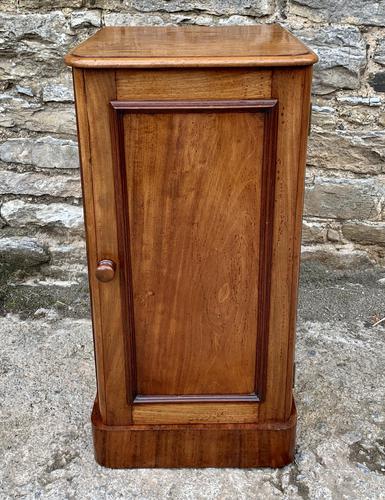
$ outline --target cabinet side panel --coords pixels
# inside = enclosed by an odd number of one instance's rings
[[[288,354],[287,363],[285,413],[286,417],[291,414],[293,402],[292,393],[294,374],[295,334],[296,326],[299,272],[301,247],[302,223],[304,200],[305,175],[307,148],[307,142],[309,131],[310,110],[311,104],[312,65],[300,71],[303,73],[303,83],[301,111],[301,133],[299,143],[298,175],[297,180],[296,211],[295,220],[292,263],[291,315],[289,322]]]
[[[111,135],[111,116],[110,101],[116,98],[115,71],[88,70],[84,72],[87,103],[87,114],[89,127],[90,161],[91,166],[89,179],[90,185],[85,186],[86,190],[92,192],[94,217],[89,229],[94,232],[92,255],[89,264],[90,281],[94,304],[94,313],[95,329],[98,329],[96,341],[101,343],[102,347],[97,346],[97,352],[102,348],[103,358],[103,373],[98,373],[99,379],[103,379],[105,391],[105,422],[110,425],[128,424],[131,420],[130,408],[127,401],[125,353],[121,287],[122,274],[120,269],[117,230],[113,165],[115,158]],[[95,273],[97,262],[103,259],[109,259],[117,263],[115,278],[109,282],[100,282],[96,280]]]
[[[90,147],[89,127],[87,113],[87,102],[83,70],[74,68],[73,73],[78,136],[80,157],[84,216],[85,222],[88,266],[89,274],[89,282],[91,297],[91,303],[96,370],[97,380],[97,389],[100,412],[102,420],[106,422],[106,402],[104,372],[103,343],[100,313],[100,300],[98,287],[90,278],[90,276],[94,269],[94,264],[97,260],[96,249],[96,239],[94,206],[92,182],[92,171]]]
[[[294,345],[297,290],[298,284],[298,269],[300,245],[300,234],[302,211],[307,127],[308,123],[311,72],[305,67],[304,69],[284,69],[274,71],[272,82],[272,97],[278,99],[277,171],[276,178],[272,259],[271,298],[266,395],[266,404],[263,410],[263,419],[287,419],[290,415],[292,400],[292,372]]]

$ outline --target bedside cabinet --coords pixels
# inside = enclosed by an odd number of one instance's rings
[[[92,416],[96,460],[107,467],[282,467],[294,458],[296,411],[292,395],[295,322],[305,163],[312,67],[318,58],[278,24],[241,27],[120,27],[103,29],[68,54],[65,61],[73,67],[84,201],[97,380],[97,393]]]

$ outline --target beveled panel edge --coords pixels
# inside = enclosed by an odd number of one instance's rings
[[[250,110],[260,109],[262,110],[272,108],[277,104],[277,99],[266,99],[220,100],[199,99],[195,100],[189,99],[187,100],[128,100],[110,101],[112,108],[117,111],[138,111],[142,113],[151,112],[190,111],[206,111],[214,110],[217,112],[222,110],[226,112],[233,111],[241,111],[250,112]]]
[[[81,68],[102,68],[106,69],[125,68],[204,68],[213,67],[211,68],[229,67],[278,67],[307,66],[315,64],[318,60],[317,54],[310,52],[300,55],[290,56],[240,57],[209,57],[205,58],[195,57],[171,58],[169,57],[147,58],[97,58],[76,56],[71,53],[67,54],[64,59],[65,63],[69,66]]]
[[[131,284],[132,280],[131,252],[129,238],[129,217],[128,210],[123,210],[127,205],[128,196],[127,192],[126,183],[125,154],[122,145],[122,138],[124,133],[122,119],[122,113],[118,113],[110,106],[110,131],[114,147],[113,154],[114,159],[113,166],[113,171],[116,205],[116,212],[118,239],[118,250],[121,276],[120,287],[122,302],[122,312],[123,316],[126,320],[123,327],[124,345],[124,352],[126,395],[126,401],[129,406],[136,395],[136,361],[135,338],[135,330],[133,312],[133,305],[132,286],[126,286]]]
[[[259,259],[260,263],[258,281],[258,328],[256,358],[256,386],[255,391],[259,396],[261,401],[265,401],[268,355],[268,350],[270,341],[269,322],[271,297],[271,276],[274,230],[274,220],[276,180],[276,147],[278,136],[278,115],[279,105],[278,100],[274,98],[275,104],[271,108],[267,108],[265,115],[264,140],[262,166],[261,205],[260,218],[260,240]]]
[[[212,403],[223,403],[246,402],[260,402],[260,397],[254,393],[252,394],[210,394],[182,395],[145,395],[137,394],[133,401],[134,404],[159,403],[205,403],[203,402]]]

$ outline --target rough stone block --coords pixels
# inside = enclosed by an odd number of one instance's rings
[[[259,23],[257,22],[259,21],[254,18],[244,16],[234,15],[230,15],[232,16],[221,18],[215,18],[211,21],[209,25],[211,24],[226,25],[251,25]]]
[[[31,104],[27,100],[13,97],[8,94],[0,95],[0,111],[2,115],[0,122],[0,127],[10,128],[15,127],[34,131],[73,135],[76,135],[76,125],[75,112],[73,106],[59,106],[52,108],[48,106],[43,107],[35,103]]]
[[[113,11],[117,10],[123,12],[129,10],[131,7],[131,0],[82,0],[82,7],[85,8],[100,9]]]
[[[361,96],[340,96],[342,97],[337,97],[337,101],[341,103],[348,104],[354,106],[362,106],[377,107],[381,106],[382,102],[381,98],[376,96],[365,97]]]
[[[201,1],[197,0],[171,0],[166,2],[161,0],[135,0],[131,2],[124,0],[92,0],[92,4],[88,0],[88,4],[93,7],[119,12],[116,16],[106,13],[105,17],[111,24],[121,15],[120,19],[126,19],[130,20],[132,25],[134,20],[139,20],[141,24],[145,24],[149,25],[156,24],[164,23],[162,16],[169,16],[169,21],[176,24],[180,23],[203,24],[217,24],[222,18],[219,16],[238,16],[243,20],[242,16],[262,17],[274,13],[274,2],[270,0],[244,1],[242,0],[226,0],[222,2],[218,0]],[[149,17],[142,14],[155,13]],[[137,13],[131,11],[133,6]],[[208,16],[205,23],[204,16]],[[117,22],[113,24],[122,24]]]
[[[357,249],[352,245],[337,246],[330,244],[328,245],[315,245],[302,247],[301,257],[302,263],[315,262],[324,264],[327,267],[333,269],[343,269],[351,271],[352,269],[367,268],[373,266],[374,261],[370,257],[366,251]]]
[[[361,220],[382,220],[384,212],[385,188],[385,180],[362,179],[345,179],[323,178],[317,177],[313,185],[307,186],[305,196],[305,215],[309,217],[318,217],[335,219],[340,220],[352,219]]]
[[[87,266],[86,249],[85,240],[79,236],[74,235],[70,241],[66,238],[63,243],[62,239],[56,241],[54,238],[50,238],[49,243],[49,250],[51,257],[51,264],[60,267],[63,271],[63,276],[68,272],[65,268],[70,264],[75,267],[79,267],[82,271],[86,271]]]
[[[20,200],[11,200],[4,203],[1,208],[1,216],[7,223],[10,227],[23,227],[31,225],[35,225],[44,227],[51,226],[59,227],[71,230],[75,232],[83,232],[83,211],[81,206],[76,206],[63,203],[40,204],[36,203],[30,203]]]
[[[128,26],[133,25],[137,26],[158,25],[167,25],[188,24],[205,26],[220,25],[245,25],[256,24],[257,22],[254,18],[246,16],[237,15],[233,15],[222,17],[209,14],[202,14],[198,15],[194,13],[178,14],[179,13],[161,15],[140,13],[136,14],[124,13],[106,13],[104,18],[106,26]]]
[[[39,196],[47,195],[55,197],[72,197],[81,198],[81,188],[80,177],[58,175],[52,176],[37,172],[29,172],[21,173],[10,171],[1,171],[0,176],[1,180],[0,185],[0,194],[26,195]]]
[[[18,8],[23,9],[36,9],[38,10],[43,8],[54,9],[60,9],[64,7],[72,7],[77,8],[82,6],[84,0],[65,0],[65,2],[62,0],[18,0]],[[15,3],[15,0],[10,0],[14,3]]]
[[[302,226],[302,243],[307,244],[322,243],[326,241],[326,235],[327,229],[325,223],[322,223],[304,220]]]
[[[11,237],[4,237],[0,238],[0,263],[20,267],[34,267],[50,261],[50,255],[46,248],[35,238],[13,236]]]
[[[385,223],[352,222],[348,222],[343,224],[342,229],[344,237],[352,241],[359,243],[363,245],[376,245],[385,246]]]
[[[366,0],[362,2],[355,0],[291,0],[289,12],[302,16],[314,21],[319,22],[325,21],[333,23],[342,21],[357,25],[380,26],[385,26],[385,0]]]
[[[359,130],[352,130],[348,131],[340,130],[326,130],[320,127],[313,127],[309,141],[307,163],[311,166],[328,169],[349,171],[359,173],[377,174],[384,171],[385,163],[385,131],[379,131],[363,132]]]
[[[44,102],[74,102],[74,97],[73,88],[71,84],[65,84],[57,83],[59,84],[51,83],[53,84],[48,84],[43,87],[43,93],[42,97]]]
[[[154,15],[134,14],[126,13],[106,13],[104,17],[104,22],[106,26],[140,26],[153,25],[155,26],[160,25],[164,25],[165,21],[160,16]]]
[[[72,135],[76,135],[76,125],[75,112],[73,108],[59,108],[51,109],[47,107],[33,112],[17,113],[13,115],[17,126],[23,128],[33,131],[37,131]]]
[[[385,72],[379,72],[371,75],[369,79],[369,83],[373,88],[375,91],[380,92],[385,92]]]
[[[376,63],[383,65],[385,65],[385,39],[381,39],[378,43],[375,50],[373,58]]]
[[[79,167],[77,142],[50,137],[45,137],[37,139],[30,139],[24,138],[10,139],[0,144],[0,160],[7,163],[26,164],[42,168],[50,168],[71,169]]]
[[[0,96],[0,110],[3,114],[2,119],[6,118],[5,116],[8,111],[12,109],[34,110],[39,109],[39,105],[31,100],[20,97],[16,97],[8,93],[2,93]],[[31,93],[33,94],[32,89],[30,89]],[[26,89],[27,93],[30,90]]]
[[[337,111],[334,107],[328,106],[319,106],[314,104],[312,105],[311,128],[311,133],[313,132],[316,126],[320,126],[327,129],[333,129],[337,124],[337,120],[338,116]]]
[[[198,11],[206,12],[211,14],[220,15],[225,15],[238,14],[254,16],[263,16],[273,13],[274,3],[270,0],[256,0],[252,1],[248,0],[210,0],[206,1],[192,0],[171,0],[167,1],[159,0],[132,0],[133,7],[142,12],[152,12],[157,11],[162,12]]]
[[[335,243],[338,242],[340,242],[341,238],[340,232],[338,229],[331,227],[330,226],[327,230],[327,240],[328,240]]]
[[[314,93],[319,94],[327,94],[339,89],[357,89],[360,84],[360,76],[366,62],[366,46],[358,28],[354,27],[340,27],[331,26],[319,28],[308,28],[301,30],[295,30],[295,34],[300,38],[317,53],[319,57],[319,61],[315,67],[314,75],[313,88]]]
[[[372,109],[368,107],[358,106],[354,108],[350,106],[345,107],[341,107],[339,111],[339,115],[340,119],[345,121],[350,127],[350,123],[351,124],[359,129],[364,129],[364,127],[373,128],[377,128],[378,126],[381,115],[377,110]],[[378,160],[374,162],[378,165]],[[369,172],[373,169],[369,168]],[[357,134],[360,135],[366,135],[364,134]],[[366,171],[366,166],[364,170]]]
[[[16,7],[16,3],[15,0],[2,0],[0,3],[0,11],[9,12],[13,11]],[[24,0],[20,0],[22,1]]]
[[[81,11],[75,11],[71,13],[70,24],[72,28],[80,28],[92,26],[99,27],[101,26],[101,11],[97,10],[83,10]]]
[[[20,13],[10,14],[0,13],[0,35],[2,39],[2,49],[18,54],[29,54],[33,53],[41,60],[48,56],[53,57],[55,54],[59,56],[63,55],[67,50],[72,39],[69,24],[64,14],[60,11],[43,14],[31,13],[24,14]]]
[[[0,72],[3,80],[14,82],[22,80],[31,82],[39,80],[43,74],[46,77],[56,77],[59,71],[65,70],[63,54],[51,53],[49,49],[38,49],[37,47],[35,52],[31,51],[28,53],[16,54],[10,51],[13,55],[9,58],[0,58]]]
[[[18,85],[16,85],[16,90],[19,94],[26,95],[30,97],[33,97],[34,95],[33,89],[30,87],[26,87]]]

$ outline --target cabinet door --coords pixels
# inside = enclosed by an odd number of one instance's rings
[[[245,403],[245,420],[255,421],[255,406],[263,399],[269,305],[271,245],[275,170],[276,100],[201,100],[179,101],[112,101],[116,158],[114,171],[120,251],[119,264],[123,278],[124,317],[129,327],[126,332],[127,385],[136,423],[148,423],[146,408],[161,408],[164,421],[172,423],[175,413],[190,413],[204,405],[206,419],[218,413],[218,404]]]

